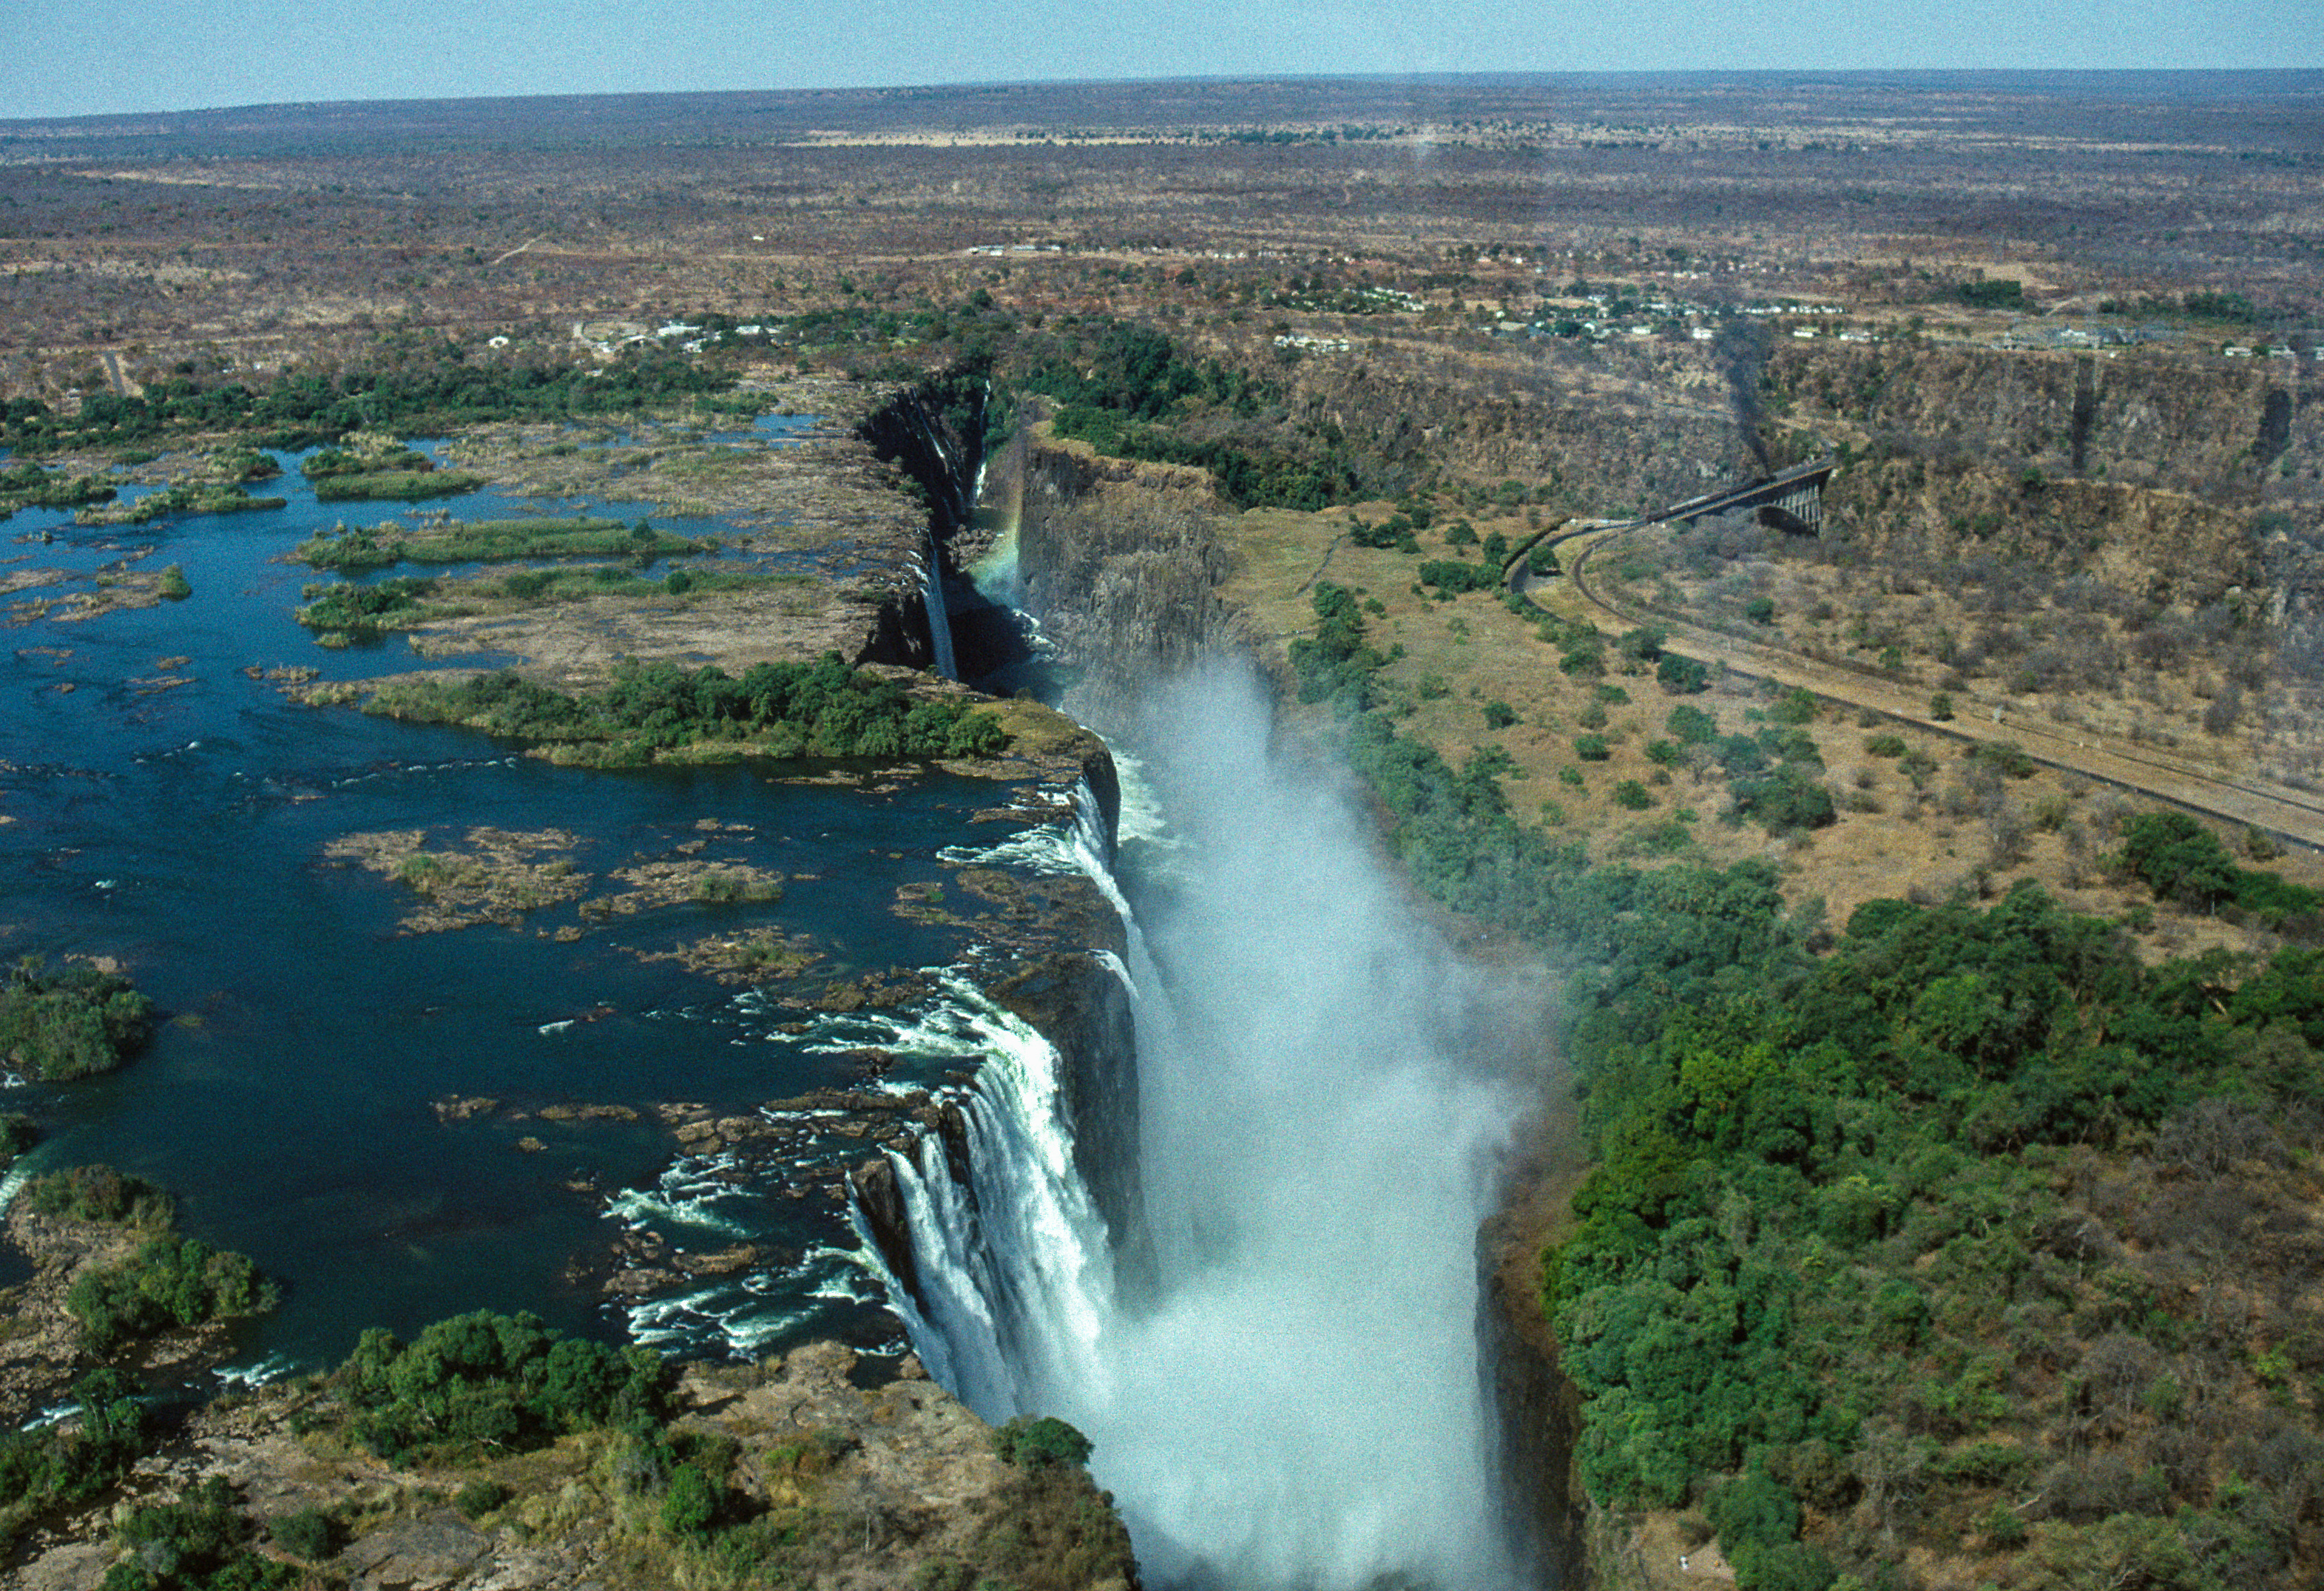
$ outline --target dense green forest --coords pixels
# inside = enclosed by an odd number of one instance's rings
[[[1062,318],[1038,332],[1021,333],[1005,368],[1015,389],[1056,400],[1055,430],[1118,456],[1197,466],[1211,472],[1221,497],[1235,508],[1274,506],[1309,510],[1384,492],[1403,483],[1379,460],[1360,457],[1334,428],[1287,426],[1279,387],[1212,358],[1192,359],[1163,332],[1138,323],[1104,317]]]
[[[2310,1213],[2324,1192],[2324,951],[2304,945],[2144,964],[2117,924],[2070,913],[2029,880],[1992,902],[1871,902],[1835,934],[1817,906],[1787,910],[1773,865],[1600,867],[1512,816],[1492,746],[1457,769],[1396,728],[1398,703],[1352,593],[1324,582],[1314,593],[1318,634],[1292,647],[1303,697],[1333,704],[1412,876],[1437,899],[1518,933],[1572,972],[1565,1039],[1593,1169],[1572,1202],[1578,1228],[1545,1256],[1543,1301],[1583,1405],[1578,1474],[1601,1509],[1674,1508],[1699,1542],[1716,1535],[1747,1591],[1848,1591],[1898,1584],[1911,1553],[1981,1557],[1994,1582],[2044,1591],[2125,1586],[2199,1591],[2301,1585],[2324,1555],[2324,1239]],[[2112,865],[2165,900],[2294,931],[2313,924],[2318,897],[2269,873],[2236,868],[2209,829],[2169,812],[2126,821]],[[1710,749],[1729,777],[1736,820],[1814,822],[1753,797],[1789,768],[1794,790],[1822,790],[1798,705],[1778,698],[1762,731],[1720,739],[1708,715],[1682,702],[1670,713],[1672,739]],[[1653,655],[1655,639],[1557,634],[1575,671]]]
[[[509,671],[479,676],[455,685],[422,678],[392,684],[374,698],[371,710],[420,721],[453,722],[518,738],[604,749],[600,761],[644,762],[655,752],[706,743],[729,743],[757,755],[781,757],[944,758],[991,756],[1006,748],[1007,735],[996,716],[957,697],[916,699],[894,678],[851,668],[834,653],[813,663],[756,665],[738,680],[710,666],[691,672],[668,663],[623,662],[611,685],[597,692],[570,694],[533,684]]]
[[[291,374],[263,391],[238,382],[205,386],[180,375],[151,383],[141,398],[95,392],[83,400],[78,416],[64,416],[34,399],[0,400],[0,445],[31,456],[67,448],[124,448],[196,432],[254,434],[264,446],[293,450],[337,441],[359,429],[383,428],[413,435],[446,431],[464,425],[506,419],[560,420],[630,412],[678,400],[707,399],[733,389],[733,374],[671,354],[632,352],[604,366],[470,363],[456,346],[447,344],[434,356],[403,368],[351,372],[337,376]]]

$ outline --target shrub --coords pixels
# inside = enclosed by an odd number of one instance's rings
[[[1745,615],[1751,622],[1761,625],[1772,625],[1775,616],[1775,606],[1772,599],[1762,597],[1751,600],[1745,607]]]
[[[1756,1470],[1729,1482],[1711,1494],[1707,1510],[1723,1550],[1733,1559],[1741,1549],[1775,1547],[1798,1539],[1802,1518],[1799,1503],[1791,1492]]]
[[[1472,565],[1458,560],[1431,560],[1419,565],[1417,576],[1422,584],[1437,587],[1443,593],[1452,594],[1492,589],[1499,583],[1499,570],[1490,565]]]
[[[464,1485],[454,1497],[454,1505],[464,1516],[473,1521],[500,1509],[514,1496],[513,1489],[493,1479],[479,1479]]]
[[[1665,652],[1656,665],[1656,682],[1669,694],[1700,694],[1709,687],[1708,667],[1701,661]]]
[[[1814,694],[1803,687],[1793,687],[1781,693],[1768,711],[1768,717],[1777,723],[1797,726],[1812,722],[1818,715],[1819,704]]]
[[[186,599],[193,593],[180,566],[173,563],[165,566],[160,573],[158,587],[160,594],[165,599],[175,601]]]
[[[1601,730],[1607,726],[1609,719],[1603,702],[1592,701],[1586,704],[1576,719],[1581,727],[1589,730]]]
[[[1568,765],[1560,768],[1557,776],[1562,783],[1572,787],[1579,788],[1583,787],[1586,782],[1581,768]]]
[[[1932,695],[1930,705],[1930,717],[1937,722],[1950,722],[1954,716],[1954,700],[1950,693],[1939,692]]]
[[[1674,708],[1667,718],[1665,727],[1671,737],[1683,746],[1707,744],[1717,737],[1717,723],[1711,714],[1690,704],[1682,704]]]
[[[74,964],[51,971],[42,956],[27,956],[17,962],[0,991],[0,1059],[38,1081],[65,1081],[114,1069],[143,1044],[153,1025],[154,1007],[127,979],[88,965]]]
[[[37,1124],[28,1116],[19,1113],[0,1113],[0,1169],[5,1169],[38,1142],[41,1135]]]
[[[1489,702],[1482,707],[1482,714],[1489,729],[1497,731],[1509,727],[1519,722],[1518,713],[1505,702],[1497,699]]]
[[[1580,760],[1601,762],[1610,759],[1610,750],[1606,740],[1600,735],[1591,734],[1574,738],[1573,746],[1575,754]]]
[[[779,756],[923,758],[986,757],[1005,748],[1009,737],[997,716],[954,698],[917,700],[897,681],[851,668],[833,652],[812,663],[759,663],[737,679],[712,667],[689,671],[669,663],[618,665],[613,684],[595,693],[567,694],[534,684],[510,671],[478,676],[454,685],[420,678],[383,690],[372,700],[372,710],[418,721],[456,722],[490,732],[553,742],[633,748],[640,761],[657,750],[716,740],[759,740],[767,754]],[[1305,700],[1318,665],[1317,642],[1302,640],[1292,647]],[[1365,648],[1356,680],[1384,660]],[[1353,615],[1352,594],[1333,586]],[[1333,664],[1321,664],[1325,680],[1337,676]]]
[[[351,1434],[392,1463],[484,1448],[526,1449],[544,1446],[558,1435],[661,1414],[670,1374],[659,1356],[644,1347],[618,1348],[558,1336],[529,1313],[507,1316],[480,1311],[430,1324],[408,1346],[383,1329],[369,1329],[332,1378],[348,1411]]]
[[[1826,826],[1836,821],[1836,807],[1829,789],[1810,772],[1797,765],[1787,763],[1763,778],[1736,781],[1735,789],[1737,810],[1749,814],[1775,833]]]
[[[1024,1468],[1068,1467],[1084,1466],[1093,1448],[1089,1439],[1071,1425],[1056,1418],[1017,1415],[993,1433],[995,1451],[1004,1462]]]
[[[1992,768],[2011,777],[2021,779],[2030,777],[2036,769],[2035,761],[2014,740],[1997,743],[1978,743],[1967,753],[1973,765]]]
[[[2125,825],[2122,857],[2126,867],[2151,888],[2156,898],[2168,897],[2190,908],[2201,909],[2214,905],[2235,892],[2236,869],[2214,833],[2190,815],[2176,811],[2144,814],[2132,819]]]
[[[693,577],[685,568],[673,568],[664,576],[663,585],[665,593],[673,596],[684,594],[693,585]]]
[[[166,1228],[174,1217],[174,1203],[164,1191],[149,1182],[101,1163],[69,1168],[31,1181],[23,1191],[27,1205],[37,1213],[70,1219],[124,1224],[139,1228]]]
[[[1908,749],[1901,736],[1889,733],[1874,736],[1867,740],[1865,749],[1868,755],[1887,758],[1902,758]]]
[[[659,1514],[663,1531],[675,1535],[696,1535],[706,1531],[718,1513],[719,1501],[715,1486],[698,1467],[691,1463],[681,1463],[673,1469]]]
[[[244,1255],[215,1249],[198,1239],[159,1238],[144,1244],[132,1257],[119,1265],[85,1272],[74,1283],[66,1300],[66,1311],[80,1324],[86,1347],[98,1354],[109,1353],[128,1339],[216,1320],[263,1313],[273,1308],[280,1295]]]
[[[340,1533],[337,1520],[319,1507],[309,1506],[275,1522],[270,1529],[274,1540],[294,1556],[314,1563],[330,1558],[337,1550]]]
[[[1628,810],[1643,811],[1654,805],[1653,798],[1643,784],[1635,779],[1622,780],[1614,786],[1611,796],[1617,805]]]

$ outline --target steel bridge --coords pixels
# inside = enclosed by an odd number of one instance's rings
[[[1799,533],[1820,532],[1821,520],[1821,491],[1837,465],[1836,458],[1827,457],[1748,483],[1734,485],[1646,514],[1640,523],[1691,522],[1702,518],[1738,510],[1756,510],[1761,522]]]

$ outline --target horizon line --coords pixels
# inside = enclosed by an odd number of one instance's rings
[[[1757,66],[1624,68],[1403,72],[1201,73],[1146,77],[1078,77],[957,79],[939,82],[837,84],[781,87],[552,91],[469,95],[362,97],[340,99],[265,101],[41,115],[0,115],[0,136],[10,127],[280,111],[327,111],[371,107],[512,105],[559,101],[771,99],[1032,88],[1124,88],[1142,86],[1314,84],[1513,84],[1581,80],[1766,78],[1845,79],[1858,81],[1946,78],[2034,79],[2051,84],[2061,79],[2318,78],[2314,92],[2324,96],[2324,60],[2313,65],[2060,67],[2021,66],[1878,67]]]

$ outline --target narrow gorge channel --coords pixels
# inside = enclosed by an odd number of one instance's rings
[[[1098,952],[1135,1016],[1135,1058],[1067,1052],[1001,1011],[973,1014],[992,1047],[953,1126],[858,1173],[859,1221],[924,1363],[986,1420],[1055,1414],[1093,1439],[1093,1474],[1115,1495],[1153,1586],[1509,1588],[1553,1581],[1511,1496],[1494,1393],[1500,1332],[1480,1311],[1478,1232],[1495,1207],[1509,1133],[1532,1103],[1522,1043],[1537,1033],[1537,997],[1466,964],[1415,916],[1343,777],[1286,756],[1268,686],[1249,659],[1220,645],[1192,667],[1116,656],[1105,670],[1138,683],[1069,694],[1109,738],[1121,775],[1118,844],[1109,801],[1084,786],[1075,828],[1047,835],[1049,865],[1087,871],[1122,914],[1123,951]],[[1003,547],[1011,587],[1040,584]]]

